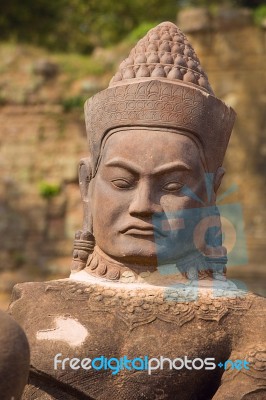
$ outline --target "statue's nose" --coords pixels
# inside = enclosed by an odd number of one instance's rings
[[[133,216],[151,217],[155,213],[161,211],[161,205],[155,201],[155,195],[154,191],[151,186],[147,183],[141,183],[135,192],[134,196],[130,204],[129,209],[129,214]]]

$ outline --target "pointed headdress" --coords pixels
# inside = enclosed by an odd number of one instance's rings
[[[208,77],[202,68],[194,50],[183,33],[173,23],[164,22],[149,31],[137,44],[131,51],[128,57],[121,63],[118,71],[111,81],[108,88],[100,92],[85,102],[85,115],[87,132],[92,160],[93,173],[95,173],[100,155],[102,142],[110,130],[129,127],[171,128],[182,134],[195,137],[202,147],[206,162],[208,171],[214,173],[222,164],[236,115],[233,109],[215,96],[208,81]]]

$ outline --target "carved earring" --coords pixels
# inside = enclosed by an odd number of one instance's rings
[[[92,178],[91,158],[85,158],[80,161],[79,168],[79,184],[83,206],[83,226],[82,230],[77,231],[75,235],[74,245],[73,256],[71,267],[71,272],[78,272],[86,267],[87,260],[89,256],[93,251],[95,246],[95,239],[93,235],[92,218],[91,210],[90,206],[89,185]]]
[[[74,244],[73,257],[71,267],[71,272],[77,272],[85,268],[86,266],[87,260],[90,254],[93,252],[95,244],[95,240],[93,234],[88,231],[81,231],[81,230],[76,232],[75,237]]]

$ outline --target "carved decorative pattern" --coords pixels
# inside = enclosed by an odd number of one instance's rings
[[[94,251],[88,258],[85,270],[91,275],[99,277],[103,277],[110,281],[119,281],[125,283],[130,283],[137,282],[139,278],[145,278],[149,277],[150,271],[142,272],[139,275],[132,270],[127,266],[116,261],[111,260],[104,256],[97,246],[94,249]]]
[[[75,235],[73,254],[73,257],[71,267],[71,271],[77,272],[85,268],[87,260],[89,256],[93,251],[95,245],[95,241],[93,235],[89,232],[77,231]]]
[[[249,366],[250,370],[243,370],[243,373],[252,377],[252,378],[264,381],[264,386],[266,390],[266,347],[262,345],[257,344],[246,356],[245,359],[250,363]]]
[[[262,344],[258,343],[247,353],[243,351],[234,352],[230,357],[233,361],[240,360],[245,360],[249,362],[248,367],[250,369],[243,368],[239,369],[235,368],[233,369],[229,366],[227,370],[224,373],[222,379],[224,383],[234,380],[239,374],[244,374],[258,381],[258,387],[262,389],[266,389],[266,352],[265,345],[260,345]]]
[[[115,313],[128,327],[131,330],[141,325],[149,323],[157,319],[175,324],[181,326],[195,318],[207,321],[215,321],[219,322],[224,316],[231,312],[241,314],[250,308],[252,299],[250,295],[238,292],[231,292],[229,299],[228,293],[212,299],[210,295],[199,296],[198,301],[189,301],[189,289],[185,294],[180,290],[172,290],[172,299],[169,299],[170,291],[166,300],[163,291],[154,292],[154,290],[144,289],[136,289],[128,290],[123,288],[115,289],[97,285],[87,285],[80,282],[70,282],[57,282],[47,284],[45,291],[48,292],[52,290],[59,291],[62,297],[68,301],[82,301],[84,305],[81,307],[87,307],[88,312],[98,312]]]
[[[120,65],[118,71],[111,81],[110,86],[114,85],[118,82],[125,80],[131,80],[137,78],[157,77],[162,78],[166,78],[172,81],[179,80],[195,84],[205,89],[213,95],[207,76],[201,67],[200,62],[193,48],[185,36],[177,26],[170,22],[163,22],[149,31],[136,45],[131,51],[129,55]]]

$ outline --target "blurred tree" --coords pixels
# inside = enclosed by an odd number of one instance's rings
[[[2,39],[14,38],[16,40],[30,42],[46,46],[52,49],[87,52],[91,50],[96,46],[105,46],[119,41],[134,28],[144,22],[170,20],[175,21],[178,4],[178,0],[169,0],[163,3],[159,0],[121,0],[117,2],[110,2],[110,0],[58,0],[54,1],[40,0],[12,0],[0,2],[0,34]]]
[[[265,0],[237,0],[238,3],[241,3],[239,4],[245,7],[254,8],[255,8],[259,6],[265,5]]]
[[[28,42],[49,44],[52,39],[53,33],[60,22],[60,10],[64,9],[67,4],[67,0],[48,1],[44,0],[25,0],[22,2],[19,0],[13,0],[9,1],[4,1],[0,2],[0,30],[2,39],[11,38]]]
[[[181,0],[180,3],[184,6],[198,6],[207,7],[216,6],[220,6],[225,4],[238,7],[242,7],[255,8],[261,5],[265,5],[265,0]]]
[[[68,51],[90,52],[96,46],[106,46],[117,42],[126,36],[131,30],[144,23],[157,22],[168,20],[175,22],[177,12],[179,7],[190,5],[205,6],[220,5],[224,0],[169,0],[165,1],[157,0],[120,0],[116,2],[108,0],[22,0],[7,0],[0,2],[0,34],[2,39],[12,39],[43,45],[55,50]],[[266,0],[227,0],[230,4],[254,7],[263,4]]]

